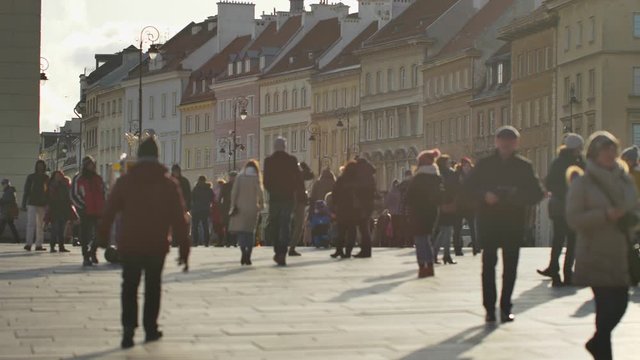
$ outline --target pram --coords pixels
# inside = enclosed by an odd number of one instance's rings
[[[312,245],[318,248],[330,248],[330,240],[329,231],[331,224],[331,214],[326,202],[323,200],[317,200],[312,206],[310,213],[310,225],[311,229]]]

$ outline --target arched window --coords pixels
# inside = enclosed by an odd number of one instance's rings
[[[399,89],[405,89],[406,83],[406,71],[404,67],[401,67],[399,73]]]
[[[280,99],[279,94],[277,91],[274,96],[274,107],[273,105],[274,112],[278,112],[280,109],[279,107],[280,103]]]
[[[292,92],[292,109],[297,109],[298,107],[298,102],[297,89],[293,89]]]
[[[283,103],[282,107],[284,111],[288,110],[288,91],[284,90],[286,91],[283,91],[283,99],[282,103]]]
[[[265,97],[265,113],[267,113],[267,114],[271,112],[271,98],[270,94],[266,94]]]

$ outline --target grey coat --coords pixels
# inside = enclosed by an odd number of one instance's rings
[[[231,194],[231,209],[237,207],[237,214],[230,218],[229,227],[229,232],[254,232],[256,227],[257,222],[260,211],[264,208],[264,199],[263,190],[258,176],[241,173],[234,182]]]
[[[609,287],[614,286],[628,286],[630,282],[628,266],[628,237],[619,230],[615,223],[607,219],[607,209],[615,207],[630,211],[635,211],[637,206],[636,190],[633,181],[620,164],[613,172],[598,166],[589,160],[584,175],[573,180],[567,195],[566,216],[568,223],[577,233],[575,274],[574,281],[576,285]],[[613,206],[611,202],[601,189],[602,186],[616,202]]]

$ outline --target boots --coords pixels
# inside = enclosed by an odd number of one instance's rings
[[[352,257],[356,258],[370,258],[371,256],[371,248],[367,248],[361,248],[361,251],[357,254]]]
[[[428,264],[430,265],[419,265],[418,278],[422,278],[433,277],[434,275],[434,269],[432,264]]]
[[[130,348],[134,346],[134,340],[133,342],[134,334],[134,328],[126,327],[125,327],[123,332],[123,336],[121,344],[121,349],[126,349]]]
[[[335,259],[336,258],[340,257],[343,258],[344,256],[344,254],[342,248],[336,248],[335,253],[331,254],[330,256]]]
[[[457,264],[457,262],[453,260],[451,256],[450,255],[446,255],[443,257],[443,261],[445,265],[448,264]]]
[[[290,247],[289,251],[288,252],[288,256],[301,256],[301,254],[296,251],[295,248],[296,247]]]
[[[342,256],[343,259],[347,259],[352,257],[352,249],[351,247],[347,247],[345,252]]]

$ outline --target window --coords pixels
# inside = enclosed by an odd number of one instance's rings
[[[394,90],[393,85],[394,80],[393,77],[393,69],[388,69],[387,72],[387,92],[390,92]]]
[[[504,65],[503,63],[499,63],[497,67],[497,83],[500,85],[502,85],[504,81]]]
[[[405,89],[406,83],[406,71],[404,67],[402,67],[400,68],[399,77],[399,89]]]
[[[358,94],[357,87],[355,86],[353,86],[351,90],[351,106],[357,106],[358,104]]]
[[[246,59],[244,65],[244,72],[249,72],[251,68],[251,63],[250,59]]]
[[[298,107],[298,94],[297,89],[293,89],[292,92],[292,96],[291,94],[292,100],[292,109],[297,109]]]
[[[419,82],[419,79],[418,66],[414,64],[412,66],[412,87],[417,87]]]
[[[331,134],[331,153],[332,155],[336,155],[338,152],[337,144],[338,142],[338,132],[337,130],[333,130]]]
[[[383,89],[382,80],[382,71],[378,71],[376,74],[376,92],[377,94],[382,93],[382,87]]]
[[[106,115],[112,114],[111,113],[111,103],[109,102],[107,102],[106,107],[107,111],[106,109]]]
[[[543,71],[544,70],[545,62],[544,53],[543,49],[537,49],[536,52],[536,72],[539,73]]]
[[[338,107],[338,93],[337,89],[334,89],[332,92],[332,109],[337,109]]]
[[[588,29],[589,34],[588,35],[589,39],[589,43],[593,43],[595,41],[596,33],[596,27],[595,16],[594,18],[593,16],[589,18],[589,31]]]
[[[329,107],[329,99],[328,92],[325,91],[323,94],[322,105],[322,110],[324,111],[328,111]]]
[[[523,119],[523,104],[521,103],[520,102],[517,106],[516,119],[515,124],[514,124],[516,128],[521,129],[522,129]]]
[[[576,82],[575,95],[578,100],[581,100],[582,98],[582,74],[580,73],[579,72],[576,76]]]
[[[177,142],[176,140],[172,140],[171,150],[172,154],[172,164],[176,164],[177,158]]]
[[[149,119],[154,119],[154,96],[150,96],[149,99]]]
[[[501,126],[509,125],[510,124],[509,113],[509,108],[505,106],[501,108]]]
[[[191,167],[191,150],[189,149],[185,149],[184,166],[186,169],[190,169]]]
[[[306,136],[305,130],[300,130],[299,134],[300,144],[301,151],[306,151],[307,149],[307,140],[308,140]]]
[[[232,76],[233,74],[233,63],[229,63],[228,66],[228,76]]]
[[[595,78],[596,74],[595,73],[595,69],[590,69],[589,72],[588,93],[588,97],[591,99],[595,98]]]
[[[570,90],[571,86],[570,81],[570,77],[565,77],[564,80],[564,104],[567,105],[569,104],[570,100]]]
[[[206,113],[205,116],[205,120],[204,131],[210,131],[211,129],[210,114]]]
[[[201,162],[202,158],[202,154],[200,149],[196,149],[195,156],[195,168],[201,168],[202,163]]]
[[[306,107],[307,105],[307,100],[306,89],[307,88],[303,87],[301,89],[301,97],[300,99],[301,107]]]
[[[314,112],[319,114],[321,106],[320,101],[320,94],[315,94],[314,97]]]
[[[577,26],[576,43],[576,47],[580,47],[582,46],[583,32],[583,25],[582,21],[578,21]]]
[[[523,115],[523,128],[527,128],[531,126],[531,115],[530,113],[531,103],[532,102],[528,101],[524,104]]]
[[[105,104],[103,103],[101,103],[100,110],[100,116],[105,116]]]
[[[493,135],[494,133],[495,135],[496,126],[495,111],[494,109],[490,109],[488,112],[489,130],[489,134]]]
[[[211,150],[208,148],[204,148],[204,167],[206,168],[210,167],[211,163]]]
[[[367,95],[371,95],[372,93],[372,86],[371,81],[372,81],[370,72],[365,75],[365,94]]]
[[[441,120],[439,123],[439,138],[441,142],[442,143],[446,143],[445,130],[445,125],[444,120]]]
[[[485,125],[484,112],[482,111],[481,110],[478,114],[477,118],[478,124],[478,135],[479,137],[483,137],[485,134]]]
[[[633,70],[633,95],[640,96],[640,67],[634,67]]]
[[[191,122],[192,118],[189,114],[189,116],[186,116],[185,123],[185,133],[187,134],[191,132]]]
[[[118,113],[121,114],[123,110],[122,103],[122,98],[119,98],[118,101]]]
[[[265,97],[265,113],[267,113],[267,114],[271,112],[271,98],[270,94],[266,94]]]
[[[376,138],[378,139],[382,139],[383,137],[383,120],[381,116],[376,116]]]
[[[532,104],[534,108],[532,113],[533,121],[534,126],[540,125],[541,121],[540,116],[541,118],[540,103],[540,98],[537,98]]]
[[[298,146],[298,140],[297,131],[293,131],[291,135],[291,142],[290,140],[291,147],[291,151],[293,152],[297,152]]]
[[[449,136],[449,142],[451,142],[451,144],[454,140],[454,126],[453,119],[449,119],[447,122],[449,130],[448,132]]]
[[[341,91],[341,106],[344,107],[348,107],[347,100],[347,88],[343,88]]]
[[[285,90],[283,93],[283,110],[287,111],[289,106],[288,101],[288,91]]]
[[[195,115],[195,132],[198,133],[201,131],[200,116],[201,115]]]
[[[248,157],[251,158],[255,156],[255,135],[253,134],[248,134],[247,137],[246,148],[246,152]]]
[[[167,113],[167,94],[165,93],[164,92],[161,96],[161,117],[165,118]]]
[[[342,153],[346,153],[347,151],[347,135],[346,130],[342,129],[340,135],[340,139],[341,143],[340,148]]]
[[[548,70],[552,68],[553,66],[553,54],[551,48],[552,47],[546,47],[545,50],[545,70]]]
[[[128,121],[132,121],[133,119],[133,100],[128,100],[127,103],[127,119]]]
[[[393,138],[396,137],[395,130],[395,120],[393,116],[388,116],[388,120],[387,118],[388,124],[388,131],[387,129],[388,134],[387,134],[389,138]]]
[[[569,51],[571,44],[571,28],[568,26],[565,27],[564,42],[564,52]]]
[[[486,74],[487,78],[487,82],[489,86],[493,85],[493,69],[492,65],[488,65],[490,66],[487,66],[487,72]]]
[[[177,113],[177,105],[178,107],[177,100],[177,92],[173,92],[172,95],[172,115],[176,115]]]
[[[634,13],[633,18],[633,26],[634,36],[636,37],[640,37],[640,13]]]
[[[456,91],[460,91],[462,88],[461,79],[461,75],[460,71],[456,71],[455,73],[454,84],[454,90]]]
[[[518,78],[520,78],[524,76],[524,67],[525,69],[524,62],[525,64],[524,56],[523,54],[519,54],[517,58],[518,66],[517,71],[518,69]]]
[[[534,73],[535,69],[535,52],[533,51],[529,51],[528,54],[528,59],[527,74],[530,75]]]
[[[113,117],[116,113],[117,112],[116,107],[116,100],[113,100],[112,103],[112,109],[111,114]]]
[[[280,107],[280,99],[279,94],[277,91],[274,95],[274,103],[273,108],[274,112],[278,112],[280,110],[279,105]]]

